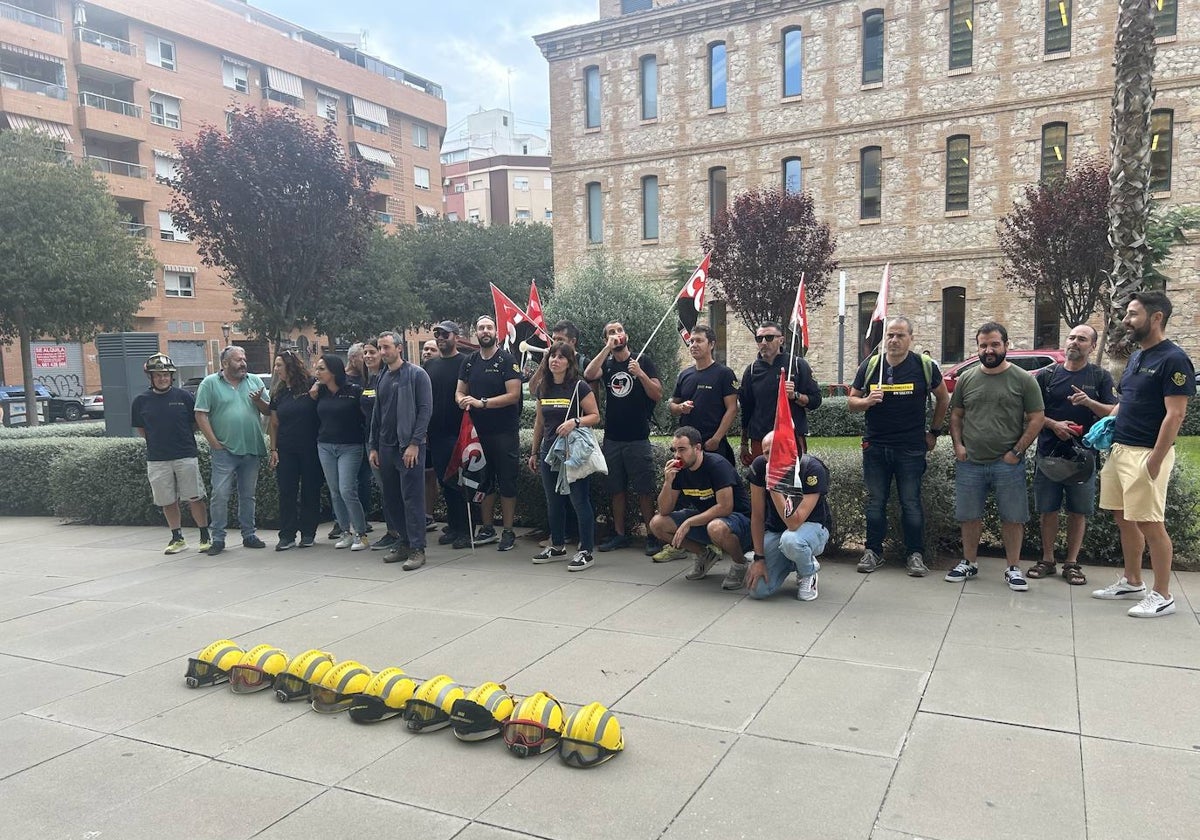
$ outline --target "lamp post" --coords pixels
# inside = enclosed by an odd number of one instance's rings
[[[232,325],[228,323],[223,323],[221,327],[222,337],[223,335],[224,346],[229,346],[232,329]]]
[[[846,272],[841,270],[839,278],[839,293],[838,316],[839,329],[838,334],[838,385],[844,384],[844,342],[846,307]]]

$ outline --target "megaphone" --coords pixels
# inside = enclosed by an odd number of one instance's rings
[[[519,351],[524,354],[529,353],[535,353],[543,355],[549,352],[549,348],[539,346],[535,345],[531,345],[528,341],[522,341],[518,346]]]

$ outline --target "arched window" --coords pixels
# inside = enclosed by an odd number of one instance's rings
[[[601,124],[601,99],[599,66],[590,66],[584,69],[585,128],[599,128]]]
[[[1151,135],[1150,192],[1162,192],[1171,190],[1173,131],[1173,109],[1157,109],[1151,112],[1150,127]]]
[[[589,244],[603,243],[603,211],[601,185],[597,182],[591,182],[586,185],[587,235]]]
[[[1061,178],[1065,175],[1067,163],[1067,123],[1063,122],[1047,123],[1042,130],[1041,162],[1040,181],[1049,182]]]
[[[785,194],[794,195],[802,193],[802,184],[801,161],[800,157],[787,157],[782,162],[782,178],[783,190]]]
[[[714,167],[709,170],[708,186],[709,190],[709,218],[710,226],[714,224],[720,213],[727,208],[727,171],[725,167]]]
[[[639,60],[640,70],[640,88],[641,120],[653,120],[658,118],[658,76],[656,55],[645,55]]]
[[[659,239],[659,191],[658,176],[650,175],[641,178],[642,206],[642,239],[649,240]]]
[[[883,82],[884,50],[884,13],[882,9],[873,9],[863,13],[862,20],[862,85],[878,83]]]
[[[872,291],[859,293],[858,298],[858,362],[860,363],[877,349],[877,345],[882,334],[882,326],[872,329],[872,317],[878,301],[878,292]]]
[[[946,145],[946,184],[945,211],[965,211],[969,209],[970,161],[970,138],[966,135],[958,135],[948,138]]]
[[[708,48],[709,109],[717,109],[726,107],[727,101],[727,57],[726,46],[724,42],[713,42]]]
[[[942,312],[941,361],[946,364],[956,363],[964,360],[965,342],[965,319],[966,315],[965,296],[965,286],[950,286],[942,290]]]
[[[863,148],[860,153],[860,219],[881,219],[881,148],[877,146]]]
[[[1071,48],[1071,26],[1072,4],[1071,0],[1046,0],[1045,9],[1045,34],[1044,53],[1049,54],[1068,52]]]
[[[798,26],[782,30],[782,79],[783,97],[799,96],[802,92],[802,31]]]

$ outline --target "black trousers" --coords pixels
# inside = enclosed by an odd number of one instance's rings
[[[325,480],[314,441],[313,448],[295,452],[279,451],[276,471],[279,494],[279,538],[284,541],[297,539],[298,532],[301,539],[315,537],[319,521],[320,490]]]
[[[469,530],[466,499],[457,482],[457,473],[453,474],[449,481],[445,480],[445,474],[458,437],[436,436],[430,433],[428,443],[432,465],[438,480],[447,509],[448,531],[456,535],[468,536]]]

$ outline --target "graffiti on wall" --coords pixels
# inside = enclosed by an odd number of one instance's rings
[[[82,381],[78,374],[57,373],[59,374],[39,374],[34,377],[35,383],[43,386],[53,393],[61,396],[82,397],[84,393]]]

